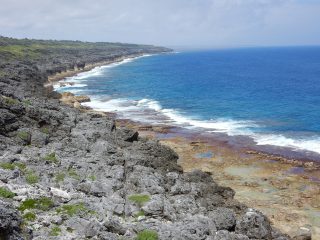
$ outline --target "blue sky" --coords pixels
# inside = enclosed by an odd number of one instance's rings
[[[50,39],[65,39],[95,41],[107,41],[145,43],[169,46],[209,47],[260,46],[289,45],[320,45],[320,0],[160,0],[96,0],[92,1],[82,0],[0,0],[0,34],[5,36]]]

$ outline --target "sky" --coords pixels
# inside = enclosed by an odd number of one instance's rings
[[[197,48],[206,47],[266,46],[299,45],[320,45],[320,0],[0,0],[0,35],[8,37],[46,39],[121,42],[151,44],[172,47],[193,47]]]

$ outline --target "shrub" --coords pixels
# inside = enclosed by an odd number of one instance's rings
[[[27,221],[34,221],[36,219],[36,215],[32,212],[29,212],[23,215],[23,219]]]
[[[44,157],[44,160],[50,162],[54,163],[58,163],[58,158],[57,160],[55,152],[53,152],[49,154]]]
[[[37,209],[45,211],[48,210],[54,206],[54,205],[53,201],[49,198],[45,197],[42,197],[38,199],[27,199],[21,203],[18,209],[21,211],[23,211],[27,209]]]
[[[148,195],[138,194],[134,194],[136,195],[130,195],[128,199],[133,202],[140,206],[140,207],[147,202],[150,201],[150,196]]]
[[[0,187],[0,197],[5,198],[13,198],[15,195],[16,194],[12,192],[6,188],[2,187]]]
[[[35,174],[30,172],[30,174],[29,172],[26,176],[26,180],[28,184],[33,184],[38,183],[39,179],[39,176]]]
[[[158,236],[157,232],[150,230],[143,230],[143,231],[138,233],[136,239],[137,240],[157,240],[159,239]]]
[[[51,228],[50,235],[51,236],[59,236],[61,232],[61,230],[58,226],[54,226]]]

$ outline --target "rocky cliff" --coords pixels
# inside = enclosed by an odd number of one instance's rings
[[[277,231],[263,214],[234,200],[234,191],[230,188],[222,187],[215,183],[209,174],[199,171],[184,173],[177,163],[178,155],[167,147],[160,145],[157,141],[140,138],[137,132],[116,126],[114,119],[110,115],[76,109],[63,104],[52,94],[48,97],[43,86],[49,75],[76,68],[82,68],[86,65],[111,60],[119,57],[145,53],[155,53],[169,51],[168,49],[142,45],[102,43],[94,43],[23,40],[0,38],[0,211],[0,239],[174,239],[207,240],[273,239],[282,240],[290,238]]]

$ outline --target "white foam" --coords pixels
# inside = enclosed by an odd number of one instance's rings
[[[84,105],[89,106],[96,110],[110,112],[116,112],[122,117],[131,119],[136,121],[159,124],[168,124],[178,126],[180,126],[191,129],[201,129],[207,132],[216,132],[225,133],[231,136],[242,135],[251,137],[255,141],[257,145],[270,145],[282,147],[288,147],[299,152],[301,150],[306,151],[310,151],[320,153],[320,137],[300,139],[290,138],[282,135],[272,134],[262,134],[254,132],[254,128],[258,128],[262,127],[251,121],[239,121],[226,119],[199,120],[192,117],[186,117],[178,111],[173,109],[163,109],[159,102],[151,99],[142,99],[138,101],[122,98],[118,99],[109,99],[105,100],[101,99],[93,99],[91,102],[83,103]]]
[[[104,73],[106,69],[111,68],[124,64],[131,62],[139,58],[148,57],[153,55],[149,54],[145,54],[140,56],[134,57],[126,58],[120,61],[109,64],[108,65],[98,66],[88,71],[79,73],[74,76],[70,77],[67,77],[63,80],[58,82],[53,86],[55,90],[59,91],[59,89],[65,88],[70,86],[62,86],[61,87],[60,82],[64,82],[66,83],[70,82],[74,83],[83,82],[84,80],[94,76],[100,76]],[[85,84],[74,84],[76,85],[72,85],[72,87],[83,87],[88,86]]]
[[[320,137],[306,138],[296,139],[277,134],[257,134],[253,136],[252,136],[257,145],[272,145],[282,147],[287,147],[291,148],[295,150],[305,150],[315,152],[320,154]]]

